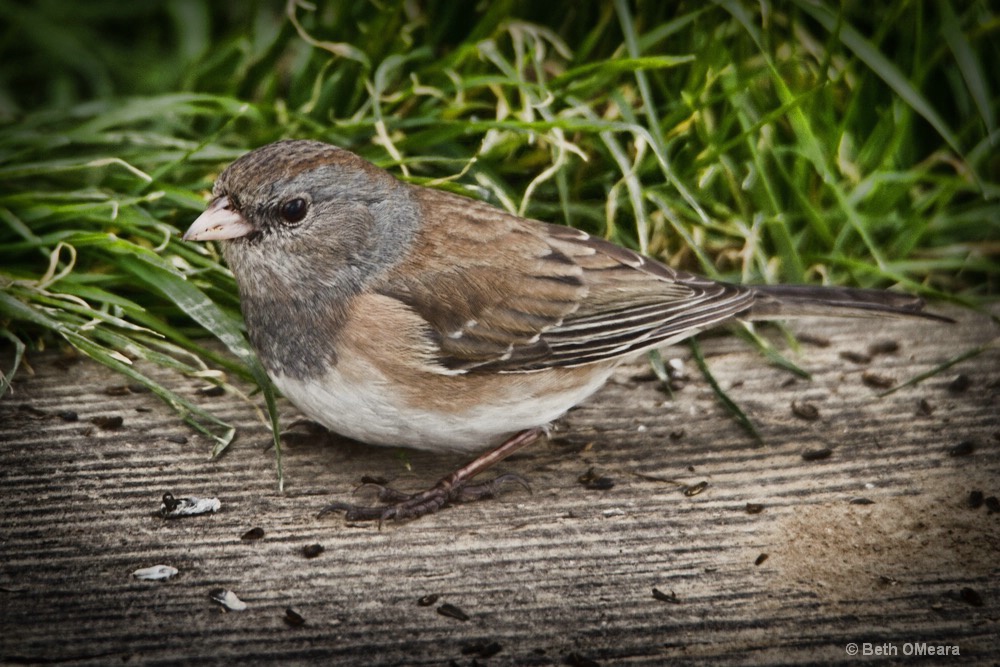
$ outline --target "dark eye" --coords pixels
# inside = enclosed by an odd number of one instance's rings
[[[289,223],[298,223],[304,218],[307,212],[308,205],[304,198],[294,198],[283,203],[280,208],[280,215],[283,220]]]

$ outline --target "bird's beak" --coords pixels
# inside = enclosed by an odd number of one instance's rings
[[[208,207],[191,225],[182,238],[186,241],[203,241],[232,239],[244,236],[253,231],[253,227],[248,223],[240,213],[230,208],[230,202],[226,196],[215,198]]]

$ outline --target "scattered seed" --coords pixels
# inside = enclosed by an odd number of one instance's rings
[[[569,667],[600,667],[600,663],[593,659],[576,652],[571,652],[564,657],[564,663]]]
[[[180,435],[172,435],[165,438],[168,442],[178,444],[187,444],[188,440],[187,437]]]
[[[283,618],[286,624],[292,627],[300,627],[306,623],[304,617],[291,607],[287,607]]]
[[[205,498],[191,497],[175,498],[170,492],[163,495],[159,512],[161,517],[170,519],[216,512],[221,508],[221,503],[218,498]]]
[[[79,420],[79,416],[77,412],[70,410],[63,410],[56,413],[59,418],[66,422],[76,422]]]
[[[458,607],[449,603],[445,603],[438,607],[437,611],[440,615],[456,619],[462,621],[468,621],[469,617],[465,612]]]
[[[165,565],[157,565],[140,569],[133,572],[132,576],[138,579],[145,580],[166,580],[174,576],[178,573],[178,569],[174,567]]]
[[[982,491],[978,490],[972,490],[969,494],[967,503],[970,509],[977,509],[984,504],[984,495]]]
[[[983,600],[980,594],[971,587],[963,587],[959,592],[959,598],[963,601],[975,607],[982,607],[984,604]]]
[[[900,584],[899,580],[891,576],[887,575],[879,575],[879,582],[884,585],[890,586],[894,586]]]
[[[794,385],[798,382],[797,378],[793,377],[786,378],[780,385],[780,388],[787,388]]]
[[[817,461],[829,458],[832,454],[832,449],[827,448],[808,450],[802,453],[802,458],[806,461]]]
[[[849,500],[849,504],[856,505],[870,505],[875,504],[875,501],[865,497],[855,497]]]
[[[501,652],[503,648],[498,642],[478,643],[467,644],[461,648],[462,655],[475,655],[481,658],[489,658]]]
[[[212,601],[220,605],[225,609],[232,611],[242,611],[247,609],[247,604],[238,598],[235,593],[229,590],[221,588],[210,590],[209,596]]]
[[[586,485],[586,488],[590,490],[598,490],[600,491],[609,490],[615,486],[615,483],[613,479],[605,476],[606,477],[601,477]]]
[[[578,478],[578,482],[589,490],[608,490],[614,487],[615,483],[612,478],[597,474],[592,466],[589,470]]]
[[[760,503],[747,503],[745,509],[748,514],[754,515],[762,513],[764,509],[764,505]]]
[[[984,499],[984,503],[989,513],[1000,513],[1000,499],[996,496],[989,496]]]
[[[258,540],[262,539],[265,535],[263,528],[259,527],[255,527],[245,532],[241,537],[241,540],[247,541]]]
[[[654,587],[652,590],[652,597],[659,601],[675,604],[679,604],[680,600],[672,590],[669,594],[665,593]]]
[[[363,475],[361,478],[361,484],[364,485],[370,484],[371,485],[382,486],[386,486],[389,484],[389,480],[386,478],[381,476]]]
[[[959,457],[971,455],[976,450],[976,445],[974,441],[970,440],[965,440],[950,448],[948,451],[949,456],[955,457]]]
[[[934,411],[934,407],[926,398],[922,398],[918,403],[917,413],[924,416],[928,416],[932,415]]]
[[[868,354],[873,356],[881,354],[892,354],[898,352],[900,348],[900,346],[898,342],[894,340],[883,340],[872,343],[868,348]]]
[[[166,493],[162,495],[160,511],[161,515],[165,516],[173,513],[184,505],[186,499],[177,499],[170,493]]]
[[[685,496],[692,497],[698,495],[704,491],[709,485],[708,481],[703,480],[695,484],[684,487],[683,492]]]
[[[18,405],[18,410],[31,416],[37,418],[43,418],[48,416],[47,412],[32,405],[27,403],[23,403]]]
[[[829,338],[817,334],[807,333],[796,334],[796,338],[802,343],[822,348],[826,348],[830,346],[831,342]]]
[[[759,566],[765,562],[768,558],[770,554],[764,553],[760,553],[754,562],[755,566]]]
[[[315,543],[303,547],[303,554],[305,558],[310,559],[315,558],[321,555],[325,550],[325,549],[321,544]]]
[[[868,386],[881,389],[892,387],[896,382],[895,378],[870,371],[865,371],[862,375],[862,382]]]
[[[814,404],[806,402],[800,403],[793,400],[791,404],[791,409],[794,415],[802,419],[810,421],[818,420],[820,415],[818,409]]]
[[[437,594],[431,593],[433,594],[428,594],[421,597],[417,600],[417,605],[424,607],[432,606],[434,604],[438,601],[440,596]]]
[[[210,397],[214,397],[221,396],[225,394],[225,389],[220,385],[208,385],[210,386],[203,387],[198,390],[198,393],[204,396]]]
[[[121,427],[124,421],[122,417],[117,415],[115,416],[98,416],[91,418],[90,422],[102,429],[109,430],[113,430]]]
[[[144,385],[137,383],[132,383],[127,386],[130,393],[136,394],[143,394],[151,392],[150,388]]]
[[[962,393],[969,389],[971,385],[971,379],[964,373],[956,376],[947,386],[948,390],[955,393]]]
[[[864,353],[853,351],[841,351],[839,354],[840,358],[860,365],[871,363],[871,357]]]
[[[127,385],[118,385],[116,386],[109,386],[105,388],[104,393],[110,396],[123,396],[127,395],[131,393]]]

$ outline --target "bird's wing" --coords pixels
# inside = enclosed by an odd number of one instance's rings
[[[426,225],[408,258],[378,287],[381,293],[403,302],[426,321],[439,366],[446,372],[482,371],[519,372],[574,366],[612,359],[662,343],[683,338],[746,310],[754,299],[751,290],[679,272],[633,252],[570,228],[525,220],[472,200],[435,191],[420,191]]]
[[[582,267],[588,292],[577,309],[558,326],[542,335],[550,351],[542,366],[570,366],[599,361],[683,339],[746,311],[751,306],[754,296],[751,289],[676,270],[629,250],[570,228],[546,225],[546,232],[552,246],[572,255],[578,266]]]

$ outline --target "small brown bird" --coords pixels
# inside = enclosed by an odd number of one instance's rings
[[[914,315],[945,320],[922,311],[921,299],[879,290],[794,286],[746,286],[720,282],[680,271],[577,230],[518,217],[475,200],[403,182],[348,151],[316,141],[281,141],[252,151],[227,167],[214,186],[214,200],[183,236],[186,241],[218,240],[236,279],[251,343],[278,389],[308,417],[335,432],[366,443],[441,451],[486,452],[424,492],[408,495],[382,487],[379,508],[334,503],[323,511],[344,510],[349,520],[412,519],[452,503],[493,496],[502,481],[521,481],[515,474],[475,483],[473,477],[540,436],[548,424],[598,390],[621,360],[642,351],[680,341],[710,327],[739,318],[753,320],[808,315]]]

